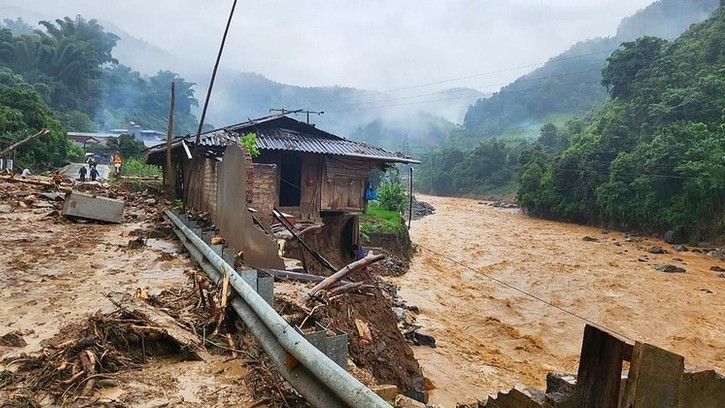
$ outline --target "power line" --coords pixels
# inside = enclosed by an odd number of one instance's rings
[[[601,51],[561,58],[552,58],[546,61],[507,68],[464,76],[424,83],[402,87],[378,91],[371,91],[364,94],[356,95],[328,100],[311,101],[310,104],[324,104],[353,99],[364,98],[374,95],[390,93],[448,83],[485,76],[509,72],[521,69],[536,67],[546,63],[559,62],[565,61],[613,52],[616,48],[612,48]]]
[[[335,112],[336,108],[347,108],[366,105],[400,100],[411,99],[419,97],[440,95],[464,92],[470,92],[470,89],[461,89],[457,90],[446,90],[430,93],[420,94],[368,101],[353,102],[348,104],[337,105],[331,110]],[[570,72],[531,78],[519,78],[514,83],[534,82],[548,79],[566,77],[594,72],[600,72],[601,70],[597,69],[595,70],[589,70]],[[473,98],[480,99],[479,95],[468,95],[460,97],[460,99],[467,98]],[[500,85],[505,86],[511,83],[500,84],[491,84],[486,86]],[[538,88],[528,88],[531,89],[540,89]],[[330,112],[330,108],[325,108],[329,110]]]
[[[587,323],[604,329],[625,339],[635,342],[636,340],[616,330],[607,327],[590,319],[575,313],[569,310],[555,304],[539,296],[526,291],[504,281],[494,277],[453,258],[424,246],[417,243],[417,246],[434,254],[458,265],[475,273],[483,276],[499,284],[545,304],[562,312]]]

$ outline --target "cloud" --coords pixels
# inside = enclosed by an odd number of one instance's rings
[[[374,0],[301,0],[270,0],[263,2],[239,2],[223,61],[223,67],[259,73],[279,82],[307,86],[343,85],[371,89],[388,89],[494,71],[507,71],[445,84],[449,86],[468,86],[491,92],[532,68],[509,69],[542,62],[566,49],[575,42],[592,37],[613,35],[620,20],[652,2],[652,0],[510,0],[402,0],[396,1]],[[0,6],[15,6],[54,17],[81,15],[111,22],[133,35],[188,59],[190,64],[211,68],[231,4],[225,0],[125,0],[121,2],[90,0],[24,0],[21,6],[14,0],[0,0]],[[167,67],[183,74],[185,67]]]

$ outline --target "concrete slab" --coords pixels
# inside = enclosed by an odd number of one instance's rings
[[[62,215],[70,217],[75,217],[113,223],[123,223],[123,212],[125,201],[87,194],[75,191],[71,191],[66,197],[63,206]]]

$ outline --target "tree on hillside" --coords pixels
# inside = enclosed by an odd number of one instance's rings
[[[663,50],[668,43],[666,40],[654,37],[645,36],[632,42],[625,42],[607,58],[607,64],[602,73],[602,83],[608,90],[612,98],[619,98],[626,99],[630,97],[632,92],[632,84],[637,74],[643,69],[648,66],[657,58],[661,55]]]
[[[25,83],[21,77],[5,67],[0,67],[0,136],[10,144],[19,141],[43,128],[50,129],[49,134],[24,146],[16,152],[15,159],[18,167],[26,167],[36,170],[41,170],[62,165],[70,155],[78,153],[74,149],[73,145],[65,136],[60,123],[51,110],[30,84]]]

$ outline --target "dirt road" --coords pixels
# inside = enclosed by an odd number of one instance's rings
[[[421,246],[407,274],[397,279],[403,298],[422,309],[418,321],[437,339],[438,348],[416,347],[414,351],[426,375],[437,388],[431,392],[431,402],[447,407],[459,402],[485,399],[486,395],[519,383],[544,389],[547,371],[576,372],[584,325],[583,321],[544,303],[486,278],[485,273],[632,339],[648,342],[683,355],[688,365],[709,365],[725,373],[725,280],[708,268],[724,263],[706,254],[674,251],[670,245],[652,239],[625,241],[622,233],[605,233],[599,229],[528,218],[517,210],[493,208],[468,199],[419,196],[436,207],[437,213],[412,223],[412,240]],[[662,273],[654,269],[654,264],[669,263],[686,268],[687,274]],[[657,244],[672,253],[657,255],[648,253],[647,249]],[[581,239],[586,235],[598,238],[600,242],[586,242]],[[471,269],[454,263],[450,259],[461,262]]]

